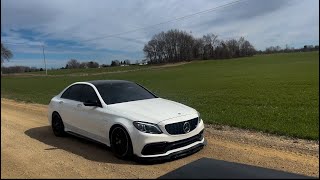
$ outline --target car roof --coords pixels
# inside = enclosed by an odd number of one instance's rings
[[[85,82],[90,83],[94,85],[94,86],[98,85],[111,84],[115,84],[122,83],[120,84],[125,83],[134,83],[134,82],[123,80],[93,80],[91,81],[87,81]]]

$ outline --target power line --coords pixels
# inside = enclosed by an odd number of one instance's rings
[[[143,27],[127,31],[119,33],[107,35],[81,41],[78,41],[78,43],[85,42],[94,41],[94,40],[110,38],[115,38],[126,39],[118,36],[121,35],[126,34],[142,30],[144,29],[153,28],[156,26],[157,26],[169,23],[176,21],[179,21],[190,18],[196,15],[207,13],[217,10],[221,8],[225,8],[233,5],[248,0],[237,0],[229,3],[212,8],[205,10],[201,11],[191,14],[180,17],[175,18],[171,20],[166,21],[159,23]],[[16,43],[4,42],[5,44],[18,45],[40,46],[43,46],[43,44],[39,45],[34,45],[26,43]],[[66,45],[49,45],[52,47],[59,47],[64,46]],[[133,38],[129,40],[136,40]],[[161,28],[156,28],[159,29]]]
[[[43,44],[37,44],[23,43],[13,43],[4,41],[3,43],[6,45],[6,44],[13,45],[22,45],[35,46],[43,46]]]
[[[104,39],[112,37],[121,35],[138,31],[144,29],[150,28],[152,27],[161,25],[176,21],[178,21],[189,18],[193,16],[210,12],[214,11],[220,8],[224,8],[238,3],[242,1],[247,1],[245,0],[237,0],[223,5],[212,8],[206,10],[191,14],[180,17],[174,19],[159,23],[143,27],[135,29],[132,30],[119,33],[107,35],[106,36],[102,36],[94,38],[81,41],[79,42],[87,42],[96,40],[100,39]]]

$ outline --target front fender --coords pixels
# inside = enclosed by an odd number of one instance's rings
[[[107,145],[110,146],[110,132],[111,128],[117,125],[119,125],[123,127],[128,133],[131,140],[132,140],[132,137],[131,137],[135,128],[133,125],[133,121],[122,117],[118,117],[120,118],[116,118],[112,123],[107,123],[106,132],[107,137],[106,142]]]

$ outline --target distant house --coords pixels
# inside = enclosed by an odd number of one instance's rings
[[[141,63],[138,64],[140,65],[147,65],[148,64],[147,59],[143,59],[141,62]]]

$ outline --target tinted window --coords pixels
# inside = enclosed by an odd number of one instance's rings
[[[70,87],[62,94],[61,98],[63,98],[77,101],[81,101],[81,90],[83,85],[76,84],[78,85],[74,85]]]
[[[64,92],[61,96],[61,98],[68,99],[69,94],[73,86],[70,87],[65,91]]]
[[[112,83],[100,84],[96,85],[97,88],[101,96],[107,105],[108,104],[113,104],[117,103],[133,101],[146,99],[157,98],[154,95],[142,87],[134,83],[130,83],[124,82],[126,83],[120,82],[122,83],[116,82],[118,83]]]
[[[83,89],[82,90],[82,102],[90,101],[93,102],[99,101],[98,97],[97,97],[96,93],[92,87],[88,85],[84,85]]]

